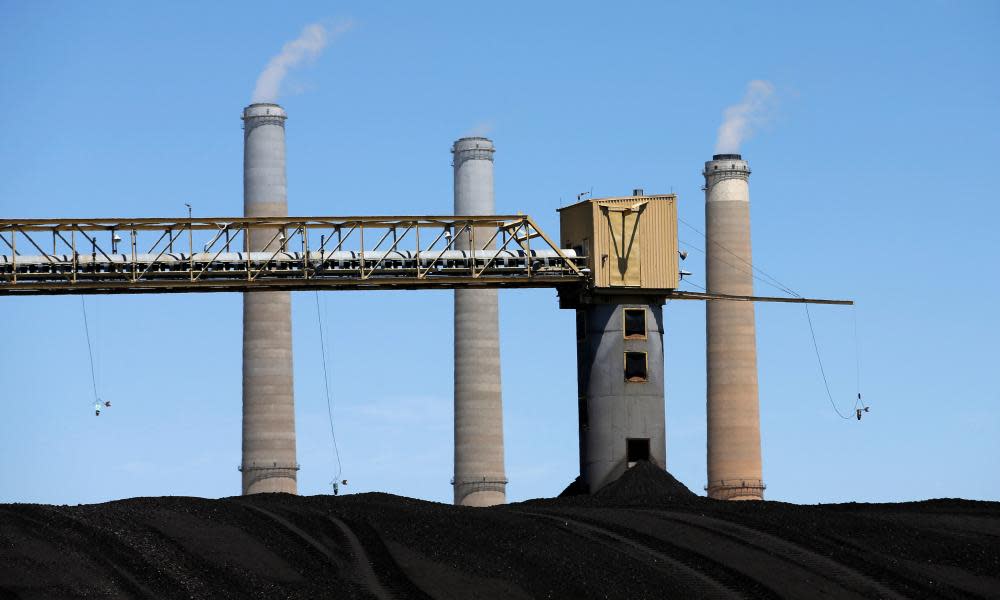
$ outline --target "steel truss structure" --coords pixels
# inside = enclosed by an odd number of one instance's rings
[[[606,295],[656,296],[663,299],[848,304],[852,301],[785,297],[739,296],[668,289],[658,290],[631,288],[593,289],[593,276],[585,266],[585,258],[568,249],[561,249],[526,215],[481,216],[259,217],[255,218],[129,219],[60,219],[0,220],[0,253],[0,281],[0,296],[33,295],[252,291],[257,290],[364,289],[559,288],[573,304]],[[246,252],[250,240],[267,240],[266,251]]]
[[[372,289],[552,287],[586,283],[590,275],[574,251],[561,249],[526,215],[483,216],[280,217],[160,219],[64,219],[0,220],[0,261],[0,295],[89,294],[328,289]],[[256,247],[265,239],[264,251],[247,252],[251,239]]]

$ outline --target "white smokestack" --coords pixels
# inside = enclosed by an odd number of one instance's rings
[[[323,24],[315,23],[305,26],[299,37],[285,44],[280,53],[272,58],[258,78],[252,97],[252,103],[275,103],[279,96],[282,82],[289,69],[293,68],[306,61],[317,58],[329,41],[350,29],[352,24],[348,22],[343,22],[328,30]]]
[[[774,86],[769,82],[761,80],[752,80],[748,84],[743,100],[738,104],[726,108],[724,112],[724,121],[719,128],[715,150],[715,154],[738,154],[743,141],[750,138],[757,127],[767,121],[772,103],[774,92]]]

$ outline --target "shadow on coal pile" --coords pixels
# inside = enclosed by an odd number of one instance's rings
[[[0,598],[487,598],[743,598],[939,598],[1000,597],[1000,503],[951,500],[882,505],[864,504],[802,506],[773,502],[723,503],[696,496],[666,472],[643,463],[594,495],[532,501],[487,509],[462,508],[382,494],[300,497],[278,494],[216,500],[177,497],[139,498],[88,506],[0,505]]]

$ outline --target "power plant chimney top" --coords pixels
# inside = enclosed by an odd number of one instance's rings
[[[703,174],[706,179],[706,185],[705,189],[721,181],[729,179],[739,179],[748,180],[749,176],[751,172],[747,161],[741,158],[741,154],[731,153],[725,154],[715,154],[710,162],[706,160]]]
[[[452,150],[453,153],[459,151],[477,148],[484,148],[493,149],[493,142],[489,138],[476,136],[474,137],[464,137],[460,138],[454,142]]]
[[[493,161],[494,146],[491,139],[484,137],[463,137],[454,142],[451,152],[454,156],[453,165],[460,164],[468,160],[474,160],[476,159]]]
[[[246,107],[243,111],[242,119],[245,120],[253,118],[267,118],[285,120],[287,116],[286,112],[280,105],[272,103],[255,103]]]

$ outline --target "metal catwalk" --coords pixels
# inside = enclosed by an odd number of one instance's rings
[[[320,289],[530,287],[553,287],[586,282],[588,274],[581,259],[571,250],[560,249],[527,215],[495,216],[289,217],[164,219],[54,219],[0,220],[0,295],[82,294]],[[246,252],[251,243],[265,251]]]
[[[0,296],[39,295],[333,289],[378,289],[558,288],[597,295],[629,294],[683,300],[717,300],[850,305],[851,301],[691,292],[673,289],[595,288],[593,275],[586,266],[586,258],[569,249],[561,249],[526,215],[495,215],[487,216],[258,217],[252,218],[132,219],[38,219],[0,220],[0,256]],[[248,242],[264,238],[266,251],[245,252]]]

